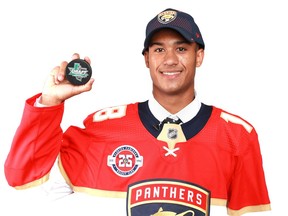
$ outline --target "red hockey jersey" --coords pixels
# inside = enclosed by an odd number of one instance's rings
[[[60,126],[64,109],[64,104],[51,107],[33,107],[35,100],[40,95],[36,95],[27,100],[21,122],[16,133],[8,156],[5,163],[5,173],[8,183],[12,186],[18,188],[25,188],[40,184],[48,179],[50,171],[55,161],[59,156],[59,166],[62,174],[74,191],[85,192],[99,196],[122,197],[127,196],[128,186],[140,182],[155,181],[155,179],[166,179],[192,183],[211,191],[211,205],[226,205],[230,216],[252,211],[264,211],[270,209],[270,202],[266,185],[257,133],[250,123],[239,117],[213,106],[202,105],[198,114],[188,122],[181,125],[165,124],[163,128],[154,127],[160,123],[149,110],[147,101],[145,102],[105,108],[89,115],[84,122],[84,129],[72,125],[63,133]]]

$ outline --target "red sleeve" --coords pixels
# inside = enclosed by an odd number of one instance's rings
[[[233,215],[239,213],[243,214],[247,212],[262,211],[270,210],[270,202],[264,174],[263,164],[259,141],[257,132],[251,124],[238,116],[224,112],[221,113],[221,118],[225,120],[225,130],[221,130],[222,136],[228,138],[222,139],[222,145],[224,140],[229,140],[225,145],[229,148],[232,156],[235,163],[232,170],[228,192],[228,202],[227,206],[229,215]]]
[[[60,153],[60,170],[66,181],[74,186],[94,187],[91,185],[95,185],[98,178],[95,177],[95,172],[98,173],[97,171],[105,159],[103,158],[103,154],[102,150],[92,151],[96,149],[91,148],[92,141],[94,136],[88,133],[89,129],[85,128],[83,129],[74,126],[70,126],[65,132],[63,136],[63,141]],[[84,177],[84,180],[81,179]]]
[[[64,105],[63,103],[59,105],[51,107],[34,107],[35,100],[41,95],[37,94],[27,100],[25,105],[24,110],[20,124],[16,131],[15,135],[13,139],[10,151],[6,159],[4,168],[7,181],[10,186],[20,188],[25,188],[46,181],[48,178],[49,173],[59,153],[61,144],[62,132],[60,125],[62,118],[64,109]]]
[[[246,149],[241,149],[237,158],[236,166],[234,172],[230,189],[230,199],[228,205],[229,210],[233,213],[233,210],[238,210],[242,208],[247,208],[254,209],[258,211],[265,210],[269,207],[270,202],[264,174],[262,156],[260,151],[260,147],[257,134],[254,128],[251,132],[251,136],[247,143]],[[243,139],[242,145],[245,141]]]

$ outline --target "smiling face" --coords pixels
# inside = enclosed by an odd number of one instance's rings
[[[194,79],[196,70],[202,63],[204,55],[204,49],[199,49],[197,43],[189,43],[176,31],[169,29],[162,29],[154,34],[151,39],[149,48],[144,54],[146,66],[150,69],[150,74],[153,84],[153,94],[155,98],[159,103],[163,98],[179,98],[182,100],[187,100],[186,105],[192,101],[194,97]]]

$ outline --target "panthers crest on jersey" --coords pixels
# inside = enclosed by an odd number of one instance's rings
[[[155,216],[170,215],[179,215],[208,216],[210,211],[210,192],[207,190],[197,185],[193,184],[189,182],[185,182],[177,180],[169,179],[152,179],[135,183],[128,186],[127,203],[127,216],[136,216],[151,215]]]

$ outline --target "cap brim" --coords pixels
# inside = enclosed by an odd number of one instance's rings
[[[153,35],[157,32],[163,29],[170,29],[174,30],[180,34],[182,36],[189,42],[194,42],[194,39],[189,37],[189,33],[180,28],[173,26],[162,26],[164,27],[160,27],[152,31],[147,35],[145,40],[144,43],[144,49],[142,50],[142,54],[144,54],[144,53],[148,48],[150,44],[150,41]]]

